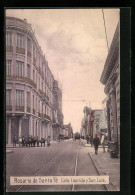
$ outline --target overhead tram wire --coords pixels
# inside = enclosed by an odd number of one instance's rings
[[[88,102],[86,101],[88,100],[84,101],[86,100],[61,100],[64,101],[75,101],[84,102]],[[88,101],[89,102],[103,102],[101,101]]]
[[[106,28],[105,21],[104,12],[102,8],[102,10],[103,18],[105,31],[106,39],[108,51],[109,53],[109,48],[108,41]]]

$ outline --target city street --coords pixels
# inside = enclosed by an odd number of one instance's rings
[[[104,185],[66,185],[43,185],[39,186],[35,185],[28,186],[23,186],[19,185],[13,186],[10,185],[10,176],[75,176],[73,175],[80,176],[97,176],[98,173],[88,152],[88,147],[84,147],[82,144],[77,141],[71,140],[66,140],[62,142],[53,142],[50,147],[30,147],[12,148],[13,153],[7,153],[6,162],[6,187],[7,191],[19,191],[21,192],[26,191],[30,192],[31,191],[69,191],[107,191]]]

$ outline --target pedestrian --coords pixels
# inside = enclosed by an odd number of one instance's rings
[[[48,136],[47,139],[47,147],[51,146],[50,145],[50,136]]]
[[[94,137],[93,142],[95,150],[95,153],[97,156],[98,152],[98,147],[100,143],[99,138],[98,139],[97,134],[95,134],[95,139]]]
[[[19,138],[19,148],[21,146],[22,142],[22,138],[20,136]]]
[[[26,145],[25,144],[25,138],[23,134],[22,141],[22,146]]]
[[[16,148],[16,141],[17,143],[16,135],[14,133],[13,140],[13,148],[15,146]]]
[[[90,138],[90,142],[92,148],[93,140],[93,139],[91,135]]]
[[[61,134],[59,134],[59,144],[61,140]]]
[[[87,144],[89,144],[89,136],[88,135],[86,136]]]

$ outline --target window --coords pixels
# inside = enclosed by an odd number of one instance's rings
[[[11,60],[7,60],[6,63],[6,71],[7,75],[11,75],[11,63],[12,61]]]
[[[40,114],[40,100],[38,100],[38,111]]]
[[[6,105],[9,105],[7,106],[11,105],[11,90],[6,90]]]
[[[34,94],[33,96],[33,110],[34,108]]]
[[[35,71],[33,69],[33,81],[35,81]]]
[[[43,102],[42,104],[42,115],[43,113]]]
[[[12,46],[12,33],[11,32],[7,32],[6,35],[6,45],[8,46]]]
[[[37,83],[37,72],[36,74],[36,85]]]
[[[27,64],[27,77],[30,78],[30,66],[31,65]]]
[[[39,90],[40,88],[40,75],[39,77]]]
[[[24,74],[24,63],[20,61],[17,61],[16,64],[16,75],[19,76],[23,76]]]
[[[22,48],[24,48],[24,36],[21,34],[17,34],[17,47]]]
[[[36,64],[36,50],[34,44],[33,46],[33,62],[35,66]]]
[[[31,51],[31,41],[28,37],[27,39],[27,50],[30,51]]]
[[[37,110],[37,97],[36,99],[36,112]]]
[[[27,107],[30,107],[30,92],[27,92]]]
[[[24,104],[24,92],[21,90],[16,90],[16,105],[19,106],[23,106]]]
[[[46,105],[45,107],[45,115],[46,113]]]
[[[42,92],[43,90],[43,81],[42,83]]]

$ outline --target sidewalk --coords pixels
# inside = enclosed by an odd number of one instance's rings
[[[100,175],[109,175],[109,184],[106,185],[107,190],[110,191],[119,191],[120,189],[120,159],[118,158],[110,158],[110,153],[106,151],[107,152],[103,153],[103,148],[99,148],[98,155],[95,155],[95,152],[93,147],[89,147],[88,149],[87,147],[90,156],[92,159],[95,166],[97,170]]]

